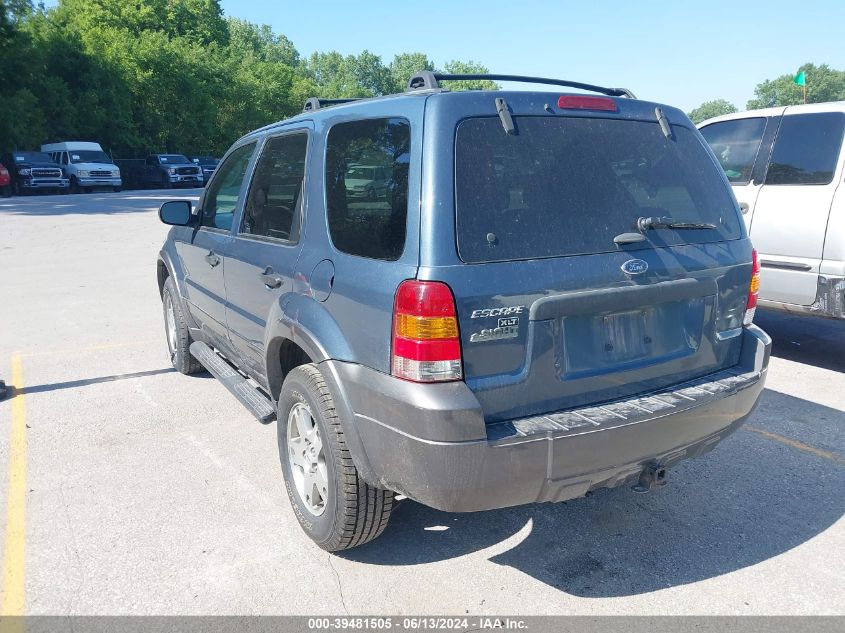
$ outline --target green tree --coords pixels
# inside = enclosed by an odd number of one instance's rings
[[[283,35],[274,33],[269,25],[259,25],[235,18],[228,18],[227,23],[229,35],[230,54],[250,55],[260,61],[284,64],[291,67],[298,67],[300,63],[300,56],[292,42]]]
[[[448,61],[444,66],[444,72],[450,74],[484,74],[489,73],[489,69],[482,65],[471,60],[466,62],[457,60]],[[500,87],[497,83],[489,80],[461,80],[459,81],[446,81],[442,82],[443,87],[453,90],[498,90]]]
[[[702,103],[702,104],[688,113],[689,118],[696,124],[713,117],[738,112],[736,106],[724,99],[717,99]]]
[[[845,71],[836,70],[831,68],[826,64],[816,66],[810,63],[805,63],[796,72],[806,72],[807,97],[808,103],[814,103],[845,100]],[[803,103],[803,89],[794,83],[793,79],[796,73],[789,73],[772,80],[767,80],[757,85],[754,92],[755,98],[748,101],[746,109],[755,109],[768,107],[794,105]]]
[[[361,54],[344,56],[335,51],[326,53],[313,53],[307,61],[305,70],[318,89],[318,96],[327,98],[368,97],[392,93],[393,84],[390,72],[383,64],[380,57],[364,49]]]

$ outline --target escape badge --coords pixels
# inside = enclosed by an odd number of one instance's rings
[[[498,317],[497,326],[493,328],[485,328],[477,332],[471,334],[469,342],[473,343],[516,338],[519,334],[519,315],[525,311],[525,306],[509,306],[511,307],[489,308],[474,310],[471,315],[471,319]]]

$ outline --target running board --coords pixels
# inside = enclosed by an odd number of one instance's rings
[[[190,353],[217,379],[263,424],[267,424],[276,419],[276,411],[274,405],[268,397],[256,388],[238,371],[226,360],[205,343],[197,341],[190,345]]]

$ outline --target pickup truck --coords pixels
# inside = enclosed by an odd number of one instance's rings
[[[167,189],[180,186],[195,187],[202,187],[204,182],[202,167],[189,160],[186,156],[179,154],[153,154],[147,156],[144,164],[134,176],[142,185],[147,186],[159,187]]]
[[[69,185],[69,181],[58,164],[49,155],[42,152],[30,151],[17,151],[3,157],[2,164],[7,165],[13,192],[19,196],[34,192],[67,193]]]

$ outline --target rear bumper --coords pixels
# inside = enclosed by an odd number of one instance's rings
[[[421,385],[402,381],[354,364],[331,361],[323,363],[325,373],[348,405],[355,422],[345,429],[356,464],[369,482],[396,491],[429,506],[446,511],[475,511],[543,501],[560,501],[582,496],[590,490],[636,482],[644,470],[655,465],[670,467],[683,459],[704,454],[741,425],[756,405],[764,385],[771,344],[769,336],[754,326],[744,329],[741,363],[732,369],[653,394],[599,407],[553,413],[486,426],[477,400],[464,383]]]

